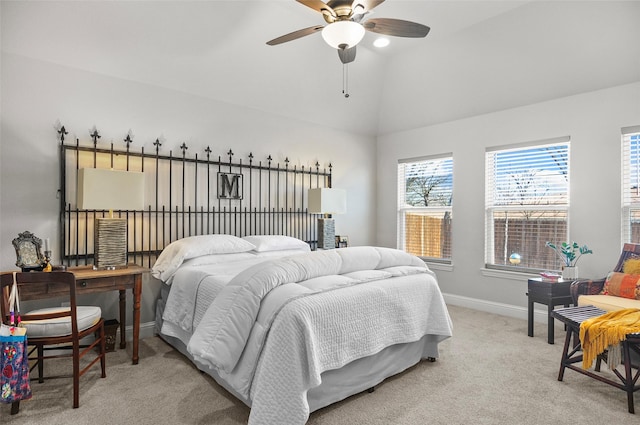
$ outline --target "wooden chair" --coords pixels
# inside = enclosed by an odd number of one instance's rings
[[[18,291],[22,306],[25,300],[57,298],[56,306],[68,301],[69,307],[57,307],[34,310],[21,315],[22,321],[27,330],[28,345],[33,348],[29,351],[30,371],[38,366],[38,382],[44,382],[44,359],[72,357],[73,395],[73,408],[79,407],[79,378],[100,360],[102,378],[106,378],[105,365],[105,344],[104,321],[101,317],[100,307],[90,306],[76,306],[76,282],[74,274],[69,272],[22,272],[17,274]],[[8,324],[8,298],[13,279],[13,273],[0,274],[1,318]],[[80,369],[80,361],[87,353],[96,356],[84,368]],[[80,340],[88,336],[95,337],[92,343],[86,346],[80,346]],[[19,401],[12,405],[11,415],[19,412]],[[71,353],[66,353],[64,348],[70,349]],[[52,353],[45,356],[45,350]],[[35,351],[36,356],[31,357]]]

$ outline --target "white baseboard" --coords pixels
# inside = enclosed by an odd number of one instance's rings
[[[527,308],[525,307],[511,305],[457,295],[442,293],[446,303],[449,304],[477,310],[517,318],[527,320]],[[534,322],[547,323],[548,317],[547,309],[541,310],[534,308]]]
[[[142,339],[154,336],[156,334],[155,327],[156,324],[154,320],[150,322],[142,323],[140,325],[140,339]],[[133,326],[125,326],[125,337],[126,341],[133,341]],[[116,341],[120,341],[120,329],[118,329],[116,336]]]
[[[156,322],[154,321],[150,321],[152,322],[141,323],[140,328],[140,339],[154,336],[156,333],[155,328]],[[131,339],[132,337],[132,329],[131,331]],[[129,333],[127,329],[127,334]]]

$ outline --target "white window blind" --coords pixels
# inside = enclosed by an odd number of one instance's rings
[[[622,129],[622,192],[622,239],[623,243],[640,243],[640,126]]]
[[[553,251],[544,245],[549,241],[555,243],[567,240],[569,196],[569,136],[555,139],[496,149],[488,149],[486,153],[485,228],[485,259],[487,267],[510,269],[514,268],[533,270],[547,269],[556,270],[561,267]]]
[[[444,156],[404,160],[398,164],[398,212],[399,216],[398,247],[408,252],[426,259],[450,263],[451,259],[452,194],[453,182],[453,160],[451,154]]]

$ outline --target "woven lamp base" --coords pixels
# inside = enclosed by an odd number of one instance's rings
[[[335,220],[332,218],[318,218],[318,249],[335,249]]]
[[[115,269],[127,267],[127,221],[123,218],[97,218],[95,224],[95,237],[94,241],[95,251],[95,255],[94,266],[98,269]]]

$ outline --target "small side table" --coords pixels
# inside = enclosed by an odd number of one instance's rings
[[[570,292],[571,283],[575,280],[568,280],[560,279],[556,282],[551,282],[545,281],[541,278],[532,278],[528,280],[528,337],[534,337],[534,307],[534,303],[546,304],[548,308],[548,344],[554,344],[554,319],[551,313],[556,305],[562,305],[567,308],[573,301]]]

